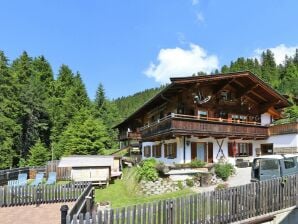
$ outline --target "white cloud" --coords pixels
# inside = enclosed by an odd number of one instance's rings
[[[277,46],[272,48],[267,48],[272,51],[274,55],[276,63],[279,64],[283,64],[285,59],[286,54],[289,57],[294,55],[295,53],[295,51],[298,47],[298,45],[294,46],[286,46],[285,44],[281,44]],[[257,48],[259,49],[254,50],[254,55],[253,57],[258,59],[259,61],[262,53],[268,49],[263,49]]]
[[[151,63],[144,73],[149,77],[154,77],[155,81],[164,84],[169,82],[169,78],[172,77],[190,76],[195,73],[202,71],[207,73],[211,72],[219,67],[218,59],[216,55],[208,55],[206,51],[201,47],[194,44],[190,44],[190,49],[173,48],[165,49],[161,49],[159,53],[157,58],[158,62],[157,64]]]
[[[192,0],[192,5],[197,5],[199,2],[199,0]]]
[[[197,22],[202,23],[206,20],[205,19],[202,13],[200,12],[199,11],[196,15]]]

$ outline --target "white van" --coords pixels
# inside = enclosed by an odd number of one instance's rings
[[[275,178],[296,174],[298,173],[298,155],[293,155],[288,154],[284,155],[269,155],[257,157],[253,160],[251,175],[251,181],[253,182],[257,181],[261,181]]]

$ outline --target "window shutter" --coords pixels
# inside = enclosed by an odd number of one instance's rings
[[[152,157],[155,157],[156,155],[156,146],[154,144],[152,147]]]
[[[164,157],[168,157],[168,153],[167,150],[168,152],[167,148],[167,144],[164,144]]]
[[[228,142],[228,155],[229,157],[233,157],[233,143],[232,142]]]
[[[236,152],[236,156],[239,156],[240,154],[240,143],[237,144]],[[243,152],[242,151],[242,153],[243,153]]]
[[[173,152],[172,157],[175,158],[177,157],[177,143],[173,143]]]
[[[252,143],[250,143],[248,144],[249,150],[249,156],[252,156],[253,154],[253,150]]]

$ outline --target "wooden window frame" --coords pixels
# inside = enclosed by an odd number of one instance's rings
[[[144,157],[148,158],[151,157],[152,153],[151,150],[151,146],[144,146]]]
[[[152,157],[159,158],[161,157],[161,145],[159,144],[157,145],[153,145],[152,148]]]
[[[175,141],[174,143],[170,143],[164,144],[164,150],[165,154],[164,157],[169,159],[173,159],[177,158],[177,144]]]

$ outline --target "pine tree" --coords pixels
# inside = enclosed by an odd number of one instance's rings
[[[59,158],[60,156],[65,155],[75,155],[98,154],[102,154],[104,149],[108,149],[108,145],[110,138],[106,128],[104,124],[100,120],[95,118],[91,115],[89,111],[83,110],[76,115],[71,123],[67,126],[66,130],[62,134],[60,140],[54,152],[55,156]]]
[[[8,66],[8,61],[4,54],[4,52],[0,51],[0,113],[0,169],[8,168],[16,164],[14,161],[18,154],[15,145],[19,138],[21,128],[19,124],[15,121],[19,118],[21,107],[20,103],[18,102],[17,91],[17,83]]]
[[[261,58],[261,72],[262,70],[261,76],[263,80],[272,85],[273,88],[278,88],[278,87],[280,83],[278,71],[277,66],[275,62],[274,55],[271,50],[267,50],[267,51],[262,53]]]
[[[46,164],[46,163],[50,158],[50,153],[46,147],[44,146],[40,140],[38,140],[33,147],[30,148],[28,162],[26,163],[30,166],[42,166]]]

